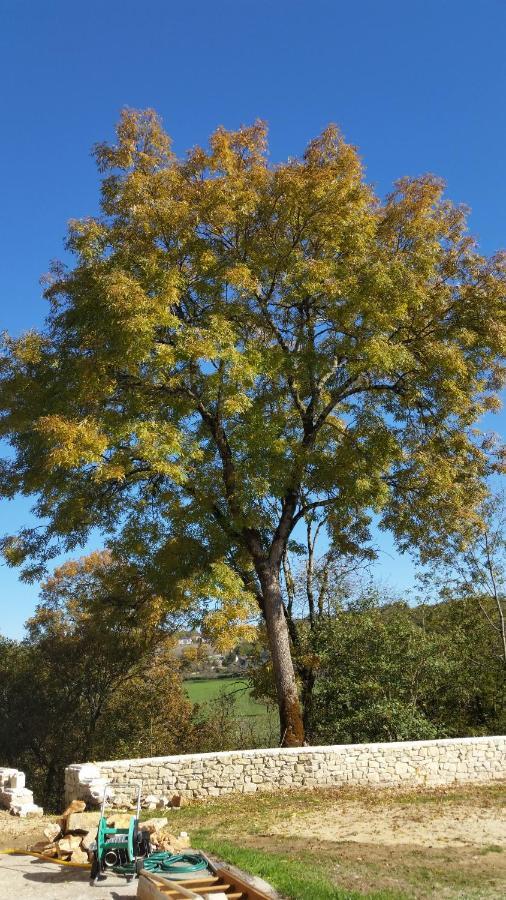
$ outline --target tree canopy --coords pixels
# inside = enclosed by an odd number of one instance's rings
[[[27,576],[38,576],[40,564],[62,549],[73,549],[95,526],[107,532],[177,606],[206,600],[214,583],[213,606],[229,603],[229,614],[246,621],[259,607],[266,621],[278,694],[284,743],[299,743],[303,737],[279,578],[281,561],[298,523],[310,516],[323,518],[330,544],[348,554],[364,545],[373,512],[403,547],[415,547],[427,559],[447,532],[473,523],[492,461],[474,426],[485,410],[497,407],[505,333],[506,254],[483,257],[466,228],[466,211],[445,198],[441,181],[431,175],[401,179],[384,201],[367,185],[359,155],[332,126],[310,143],[302,157],[270,165],[264,124],[213,133],[208,149],[196,147],[180,160],[154,112],[125,110],[120,118],[116,142],[95,147],[102,180],[102,215],[70,223],[68,242],[75,266],[54,265],[45,288],[50,307],[46,329],[6,341],[1,370],[1,428],[15,452],[2,466],[1,489],[5,497],[19,492],[36,496],[35,511],[46,527],[26,530],[4,542],[4,553],[13,565],[29,560]]]

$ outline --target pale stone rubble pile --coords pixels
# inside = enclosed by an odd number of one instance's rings
[[[483,783],[506,778],[506,736],[314,747],[261,749],[101,762],[96,764],[96,777],[109,778],[118,805],[131,802],[132,783],[142,781],[148,808],[160,807],[175,792],[184,798],[211,797],[238,792],[245,793],[277,789],[350,785],[367,785],[373,787],[393,787],[440,786],[458,783]],[[86,799],[88,789],[82,778],[80,765],[67,767],[65,784],[67,801],[77,796]]]
[[[99,813],[85,813],[86,804],[82,800],[73,800],[58,820],[47,825],[43,832],[45,838],[27,848],[32,852],[51,858],[55,858],[76,863],[86,864],[91,861],[96,844]],[[178,853],[190,845],[187,833],[182,831],[178,837],[165,830],[169,822],[166,818],[156,818],[141,823],[141,829],[149,832],[151,849],[162,850],[172,853]],[[118,828],[129,828],[131,813],[116,813],[107,819],[107,826]]]
[[[34,803],[33,792],[26,787],[25,782],[25,774],[14,768],[0,767],[0,808],[8,810],[13,815],[24,817],[28,815],[43,815],[43,809]]]
[[[44,838],[32,845],[27,849],[51,858],[56,858],[77,863],[87,864],[89,860],[89,851],[95,838],[98,824],[98,813],[94,818],[84,814],[86,806],[85,801],[75,800],[67,808],[60,819],[54,822],[50,822],[43,830]]]

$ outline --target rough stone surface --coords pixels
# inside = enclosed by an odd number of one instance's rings
[[[114,793],[108,782],[107,776],[103,776],[100,771],[99,767],[92,763],[80,764],[79,779],[82,788],[81,790],[80,799],[85,801],[88,806],[96,807],[100,805],[105,795],[107,801],[110,802],[114,799]]]
[[[50,823],[43,829],[43,833],[50,843],[57,839],[61,833],[61,829],[59,824],[55,823]]]
[[[14,815],[24,817],[27,815],[41,815],[43,812],[42,808],[34,804],[32,791],[26,788],[25,783],[25,774],[17,769],[4,767],[0,767],[0,808],[7,809]]]
[[[59,851],[59,853],[64,855],[71,854],[80,847],[81,841],[81,837],[77,835],[68,835],[61,839],[57,842]]]
[[[57,844],[53,842],[43,841],[38,841],[29,848],[31,852],[43,854],[52,858],[56,856],[58,852],[58,848]]]
[[[66,832],[72,832],[86,834],[90,831],[94,823],[90,821],[88,816],[81,812],[74,812],[67,816],[65,828]],[[98,813],[96,824],[98,825]]]
[[[116,801],[128,806],[135,803],[135,783],[142,781],[143,795],[161,796],[175,792],[184,799],[271,790],[322,786],[361,785],[389,787],[442,786],[457,783],[484,783],[506,778],[506,736],[497,736],[423,741],[294,748],[278,748],[107,761],[94,764],[95,776],[112,786]],[[89,799],[86,768],[90,764],[73,764],[65,770],[66,802],[76,798]]]
[[[12,815],[24,818],[28,816],[43,816],[43,809],[34,803],[28,802],[23,802],[23,803],[11,805],[10,812]]]
[[[83,800],[77,799],[73,799],[67,806],[62,815],[62,819],[66,820],[69,816],[75,813],[80,813],[84,812],[86,808],[86,804]]]
[[[141,826],[143,831],[147,831],[151,834],[166,827],[168,824],[168,819],[160,817],[158,818],[150,819],[142,822]]]
[[[78,863],[82,865],[87,864],[89,861],[88,853],[83,849],[82,850],[80,847],[73,850],[71,859],[73,863]]]

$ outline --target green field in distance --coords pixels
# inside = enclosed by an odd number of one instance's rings
[[[191,701],[199,704],[211,701],[222,695],[230,695],[234,697],[237,713],[241,715],[265,715],[267,707],[253,698],[246,680],[235,677],[228,678],[190,679],[184,681],[184,687]]]
[[[233,698],[235,715],[251,731],[254,744],[268,746],[277,741],[278,724],[279,720],[276,709],[254,699],[246,679],[232,676],[223,678],[189,679],[184,681],[184,688],[190,700],[196,704],[203,704],[210,703],[222,696],[229,696]]]

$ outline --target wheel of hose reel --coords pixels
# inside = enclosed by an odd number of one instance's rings
[[[150,832],[139,829],[139,824],[136,820],[133,833],[133,843],[134,857],[147,857],[150,852]]]

